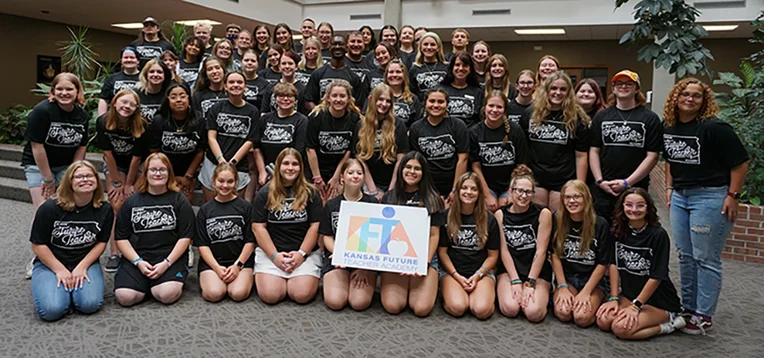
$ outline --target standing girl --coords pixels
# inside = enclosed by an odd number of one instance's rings
[[[511,97],[507,110],[508,119],[513,122],[519,123],[522,114],[530,107],[533,102],[533,97],[536,89],[535,74],[530,70],[521,70],[518,75],[515,84],[510,86],[515,89],[516,96]]]
[[[267,50],[271,41],[271,36],[270,31],[267,26],[263,24],[259,24],[254,28],[255,40],[256,44],[253,47],[259,58],[263,53],[268,51]],[[258,69],[263,69],[265,65],[264,63],[259,65]]]
[[[297,81],[295,76],[299,59],[298,54],[291,52],[286,52],[279,58],[279,68],[281,72],[281,78],[277,83],[286,83],[291,84],[297,89],[297,95],[295,105],[295,109],[302,113],[309,113],[305,107],[303,97],[305,90],[305,85],[301,82]],[[278,110],[278,104],[275,96],[273,93],[273,87],[276,83],[274,83],[269,86],[266,90],[260,107],[261,113],[265,113]]]
[[[480,40],[474,44],[473,44],[470,56],[471,56],[474,67],[475,72],[478,76],[478,79],[481,85],[481,89],[485,87],[486,80],[486,76],[490,71],[490,64],[489,59],[492,55],[490,47],[484,40]]]
[[[409,67],[409,80],[412,91],[423,101],[426,92],[439,86],[448,73],[448,65],[445,61],[440,37],[436,33],[428,32],[423,35],[419,41],[418,50],[414,64]]]
[[[212,106],[227,99],[224,86],[224,79],[226,72],[223,61],[213,56],[204,60],[202,64],[202,71],[193,90],[193,97],[194,109],[200,112],[203,118],[206,118],[208,112]]]
[[[457,52],[452,57],[448,67],[448,71],[446,76],[440,86],[448,93],[448,113],[449,117],[461,120],[470,128],[480,121],[480,110],[483,103],[483,91],[480,86],[477,75],[474,70],[471,57],[465,52]]]
[[[288,25],[284,23],[278,23],[274,28],[274,34],[271,45],[271,49],[275,45],[279,45],[280,49],[279,54],[281,54],[288,51],[296,53],[297,52],[295,48],[292,35],[292,31]],[[259,60],[262,64],[268,63],[267,59],[270,59],[272,55],[270,50],[268,51],[264,51]],[[273,65],[272,61],[270,64]]]
[[[559,60],[551,55],[543,55],[539,61],[537,66],[536,77],[536,83],[543,84],[547,77],[557,72],[561,69]]]
[[[380,84],[384,82],[384,75],[388,65],[391,61],[393,59],[397,58],[397,53],[395,48],[387,42],[379,42],[373,51],[375,61],[378,63],[378,66],[369,72],[366,77],[366,84],[368,87],[368,93]]]
[[[212,52],[212,56],[218,58],[221,62],[226,72],[238,70],[235,66],[233,59],[233,55],[234,47],[233,43],[227,39],[222,39],[217,42],[213,47]]]
[[[140,115],[150,124],[166,96],[168,86],[173,82],[172,71],[158,59],[151,59],[143,68],[139,77],[139,82],[135,87],[135,91],[138,95],[140,100]]]
[[[518,91],[512,83],[509,71],[509,66],[508,61],[504,55],[500,54],[495,54],[490,56],[487,62],[487,73],[484,86],[485,95],[494,90],[498,90],[504,93],[509,99],[513,99],[518,95]],[[517,122],[520,117],[514,118],[511,113],[507,113],[510,115],[510,120]],[[511,111],[511,106],[507,109]]]
[[[120,59],[121,71],[110,74],[104,81],[100,92],[97,113],[101,115],[107,112],[109,104],[120,90],[127,88],[132,89],[138,84],[140,70],[138,66],[139,62],[136,56],[136,51],[134,47],[125,47],[120,54]]]
[[[204,52],[205,46],[203,41],[199,38],[195,36],[188,36],[184,42],[184,48],[175,71],[180,78],[190,87],[193,88],[198,77],[201,63],[204,56]]]
[[[468,172],[461,176],[457,182],[458,198],[446,212],[447,222],[445,235],[441,235],[438,251],[439,263],[442,268],[441,274],[442,288],[445,309],[450,314],[457,317],[461,316],[469,309],[479,320],[487,319],[494,313],[495,289],[495,276],[493,270],[498,260],[500,244],[500,229],[494,216],[486,210],[483,198],[482,187],[476,174]]]
[[[305,40],[305,44],[303,48],[302,58],[297,65],[297,70],[295,74],[296,80],[304,85],[307,85],[310,75],[324,64],[324,59],[321,53],[319,40],[313,36]]]
[[[241,60],[243,70],[246,80],[246,88],[244,96],[246,101],[260,109],[266,90],[270,84],[266,79],[258,75],[257,71],[258,65],[258,57],[254,49],[249,49],[244,52]]]
[[[394,101],[393,110],[396,118],[400,120],[408,128],[416,121],[421,119],[423,110],[421,102],[418,97],[414,95],[411,91],[409,83],[409,77],[407,68],[401,60],[397,59],[393,59],[389,63],[385,72],[385,83],[392,89]]]
[[[415,29],[410,25],[404,25],[400,30],[399,47],[398,51],[400,60],[405,64],[406,68],[411,68],[416,56],[417,52],[414,46],[414,41]]]

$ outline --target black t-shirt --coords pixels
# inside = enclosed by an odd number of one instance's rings
[[[129,75],[121,71],[112,74],[107,77],[102,86],[99,98],[104,100],[109,104],[119,91],[123,89],[134,89],[139,82],[139,73]]]
[[[365,81],[366,83],[368,93],[380,84],[384,82],[384,70],[380,67],[375,67],[367,73]]]
[[[139,139],[134,137],[131,130],[126,130],[118,127],[114,130],[106,130],[106,119],[108,112],[98,117],[96,123],[97,134],[96,147],[104,151],[111,151],[117,166],[122,169],[128,169],[133,156],[142,157],[146,155],[146,145],[141,141],[145,141],[148,136],[146,129]]]
[[[140,100],[140,106],[141,114],[147,121],[150,124],[153,120],[161,105],[165,98],[166,94],[162,91],[155,94],[151,94],[144,90],[137,90]]]
[[[50,102],[46,99],[36,105],[29,114],[25,134],[26,142],[22,157],[22,165],[37,165],[32,152],[31,142],[44,144],[49,167],[56,167],[67,166],[71,164],[78,149],[82,146],[86,146],[89,139],[88,125],[89,117],[87,113],[82,107],[75,105],[73,111],[69,112],[64,111],[56,102]]]
[[[576,178],[576,162],[575,158],[576,152],[589,152],[589,128],[579,119],[574,133],[571,134],[563,120],[563,115],[561,111],[554,111],[541,123],[537,125],[531,123],[531,107],[521,116],[520,125],[528,137],[529,155],[529,163],[537,178],[542,177],[549,181],[559,182],[563,184],[567,181]]]
[[[295,82],[300,82],[303,86],[307,86],[309,80],[311,75],[316,69],[317,68],[310,68],[306,67],[305,70],[297,70],[295,73]]]
[[[246,243],[254,243],[255,239],[252,229],[252,205],[243,198],[237,197],[230,201],[223,203],[214,199],[202,205],[196,217],[196,236],[194,240],[194,246],[205,246],[209,247],[217,263],[225,267],[231,266],[239,257]],[[205,270],[201,266],[210,267],[204,260],[199,260],[200,270]],[[253,261],[255,255],[250,255],[249,261]]]
[[[187,120],[181,121],[177,121],[172,118],[163,118],[163,116],[158,114],[150,126],[149,132],[151,136],[149,147],[151,149],[158,150],[168,156],[173,167],[173,170],[176,176],[183,176],[188,170],[190,165],[197,153],[207,148],[207,132],[205,126],[205,121],[199,117],[195,126],[187,124]]]
[[[262,101],[260,108],[261,113],[265,113],[278,111],[278,105],[273,90],[277,83],[268,86],[263,94]],[[295,110],[306,115],[310,112],[306,109],[304,97],[305,91],[305,86],[299,82],[295,82],[293,83],[297,91],[297,95],[294,107]]]
[[[409,134],[409,146],[411,150],[418,151],[423,154],[429,163],[434,184],[441,195],[448,195],[453,187],[455,171],[458,160],[458,154],[469,153],[469,133],[464,122],[447,116],[436,126],[432,126],[426,118],[420,119],[411,126]]]
[[[214,91],[208,88],[204,88],[197,91],[193,93],[193,105],[194,109],[202,114],[203,118],[207,118],[207,114],[210,109],[216,104],[223,101],[227,101],[228,97],[224,90]]]
[[[236,107],[229,101],[225,101],[219,103],[211,108],[206,117],[206,126],[207,130],[216,130],[217,134],[216,138],[224,158],[227,161],[233,158],[237,151],[248,141],[255,143],[256,137],[260,124],[260,114],[257,108],[247,102],[241,107]],[[248,172],[248,160],[242,159],[237,164],[237,169],[241,172]],[[215,156],[211,150],[206,150],[206,156],[212,163],[217,163]]]
[[[662,148],[662,139],[663,129],[659,117],[654,113],[642,105],[627,111],[623,111],[615,107],[609,107],[598,112],[593,118],[591,130],[591,146],[599,148],[600,166],[604,180],[625,179],[635,171],[646,157],[648,152],[660,152]],[[637,183],[629,183],[630,186],[638,186],[646,189],[649,184],[649,175]]]
[[[438,88],[447,74],[448,65],[445,63],[437,62],[435,63],[424,63],[423,65],[413,64],[409,70],[409,79],[411,91],[419,97],[420,101],[424,101],[424,96],[428,89]]]
[[[511,180],[512,172],[517,165],[527,163],[527,145],[524,133],[517,123],[509,122],[511,131],[508,135],[504,125],[494,129],[488,127],[484,121],[470,128],[470,162],[479,162],[486,182],[489,188],[499,195],[507,191]],[[505,136],[507,137],[506,143],[502,144]]]
[[[523,105],[517,102],[516,98],[512,98],[509,102],[507,106],[507,117],[509,121],[519,123],[520,119],[524,112],[530,108],[531,104]]]
[[[245,100],[249,103],[253,105],[257,108],[262,110],[261,105],[266,91],[271,84],[268,80],[258,75],[255,79],[250,79],[246,81],[246,88],[243,96]]]
[[[350,68],[346,66],[341,69],[335,69],[329,65],[324,65],[314,71],[311,75],[305,90],[304,100],[315,104],[319,104],[324,96],[326,90],[332,81],[336,79],[342,79],[348,81],[351,85],[353,89],[353,95],[356,104],[360,109],[365,102],[367,94],[365,87],[359,76],[354,73]]]
[[[281,80],[282,76],[282,74],[283,73],[274,71],[271,67],[270,67],[258,72],[258,77],[262,77],[264,79],[270,83],[268,84],[273,84],[277,83]]]
[[[638,233],[632,232],[623,239],[615,242],[614,248],[613,263],[618,268],[622,294],[630,300],[636,299],[650,279],[656,279],[661,281],[658,287],[651,297],[645,303],[670,312],[680,312],[681,308],[680,302],[676,289],[670,279],[669,272],[670,239],[665,229],[659,226],[650,226]]]
[[[468,128],[469,128],[480,122],[480,112],[483,105],[483,99],[484,93],[482,89],[478,87],[468,86],[461,89],[456,88],[450,85],[441,85],[440,87],[448,93],[448,115],[450,117],[464,121]]]
[[[418,97],[413,95],[410,102],[409,102],[400,97],[395,97],[393,108],[396,118],[400,118],[407,128],[410,128],[412,124],[423,117],[423,107]]]
[[[321,199],[317,191],[311,189],[310,197],[303,210],[292,210],[291,206],[294,200],[294,195],[290,187],[288,188],[285,202],[278,211],[273,211],[267,208],[268,193],[271,185],[267,185],[258,192],[253,202],[253,212],[252,221],[255,223],[266,223],[267,230],[275,247],[278,252],[285,252],[298,251],[305,238],[311,224],[320,221],[323,208]],[[319,246],[317,245],[311,250],[316,250]]]
[[[563,255],[559,257],[565,274],[579,274],[587,276],[591,275],[597,265],[607,265],[611,262],[612,248],[612,243],[610,237],[608,222],[602,217],[596,215],[595,229],[594,236],[590,244],[589,250],[581,255],[579,248],[580,248],[582,222],[571,221],[570,230],[563,244]],[[556,218],[553,222],[553,238],[557,229]],[[550,243],[548,251],[554,252],[554,247]]]
[[[355,61],[346,56],[344,59],[346,66],[357,75],[360,79],[362,84],[366,82],[366,77],[370,71],[372,71],[376,66],[370,61],[366,57],[362,57],[360,61]]]
[[[275,162],[278,155],[285,148],[290,147],[295,149],[305,157],[305,145],[308,123],[307,117],[300,113],[296,113],[288,117],[280,118],[277,112],[265,113],[261,118],[261,124],[259,134],[256,141],[255,146],[259,148],[263,156],[265,165]]]
[[[419,191],[409,192],[404,192],[403,197],[404,201],[400,203],[394,201],[395,195],[395,188],[386,192],[382,198],[381,202],[385,204],[418,207],[423,207],[424,203],[420,197]],[[430,227],[441,227],[446,225],[446,216],[444,211],[435,212],[433,213],[428,210],[430,221]]]
[[[477,270],[479,270],[488,256],[488,250],[500,250],[500,233],[496,218],[488,212],[487,217],[487,237],[485,242],[481,246],[474,215],[461,215],[461,224],[458,236],[455,243],[449,236],[446,225],[440,229],[440,238],[439,247],[447,247],[447,253],[452,262],[456,271],[461,275],[467,278],[471,277]],[[444,215],[448,218],[448,209]]]
[[[506,245],[511,256],[516,270],[521,277],[526,277],[528,276],[536,254],[539,229],[539,218],[544,207],[534,203],[531,203],[527,211],[523,213],[511,213],[509,210],[512,204],[510,203],[500,209],[503,215],[502,227],[505,234]],[[546,261],[543,265],[547,266]]]
[[[696,120],[686,123],[677,122],[673,127],[665,127],[663,138],[663,156],[670,164],[670,172],[673,179],[674,188],[717,187],[730,185],[730,170],[748,160],[750,156],[731,126],[715,117],[713,117],[701,122]]]
[[[406,52],[402,50],[398,50],[399,58],[407,68],[407,69],[411,69],[414,63],[416,57],[417,51],[415,50],[411,52]]]
[[[347,200],[341,192],[341,194],[327,201],[322,213],[321,216],[319,228],[319,235],[332,236],[332,237],[336,236],[336,232],[338,224],[341,202]],[[363,193],[360,202],[369,203],[380,203],[375,197]]]
[[[109,203],[104,203],[98,208],[93,208],[92,203],[82,208],[76,208],[72,211],[66,211],[56,204],[55,199],[48,199],[40,206],[35,215],[30,237],[30,242],[34,244],[45,245],[50,249],[56,259],[71,271],[82,261],[96,244],[108,242],[114,218],[113,210]]]
[[[140,62],[138,67],[142,69],[148,61],[155,58],[159,58],[164,51],[169,50],[177,55],[177,52],[173,44],[163,39],[159,39],[158,41],[154,42],[140,40],[136,40],[131,43],[130,46],[136,48],[137,56]]]
[[[328,109],[311,115],[308,121],[306,143],[307,148],[315,149],[321,176],[327,182],[334,174],[337,167],[346,153],[351,150],[351,145],[356,124],[359,120],[359,116],[355,112],[346,111],[344,116],[340,118],[333,117]]]
[[[195,233],[194,227],[195,219],[192,207],[184,195],[177,192],[169,191],[159,195],[153,195],[149,193],[137,193],[127,198],[120,209],[117,217],[115,229],[115,240],[129,240],[136,253],[145,260],[152,264],[160,262],[170,254],[178,241],[185,238],[193,238]]]
[[[201,66],[201,61],[189,63],[182,58],[178,60],[178,64],[176,70],[178,77],[182,79],[190,88],[194,88],[200,72]]]
[[[385,163],[380,153],[381,139],[381,132],[384,122],[379,122],[377,128],[377,133],[372,157],[365,161],[369,171],[369,175],[371,175],[376,185],[380,185],[388,189],[394,174],[395,160],[389,164]],[[396,153],[407,153],[409,149],[408,137],[406,131],[406,127],[402,121],[396,117],[394,131],[394,137]],[[358,121],[354,133],[351,147],[351,151],[354,157],[357,156],[358,150],[357,146],[359,139],[358,135],[363,124],[363,121]]]

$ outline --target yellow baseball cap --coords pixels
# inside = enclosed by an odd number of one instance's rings
[[[625,77],[629,80],[633,81],[637,83],[637,85],[641,87],[639,76],[637,73],[629,70],[623,70],[619,72],[612,78],[611,82],[614,83],[621,79]]]

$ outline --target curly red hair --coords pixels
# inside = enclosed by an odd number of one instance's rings
[[[690,77],[681,80],[673,87],[668,96],[665,104],[663,113],[664,117],[664,126],[669,127],[673,127],[678,119],[678,109],[677,105],[680,93],[685,90],[688,85],[693,84],[697,84],[702,88],[703,94],[703,102],[699,111],[699,121],[703,121],[716,115],[718,111],[718,107],[714,99],[714,94],[710,87],[705,83],[694,77]]]

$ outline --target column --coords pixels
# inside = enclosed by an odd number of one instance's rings
[[[400,29],[401,25],[401,12],[402,6],[401,4],[402,0],[384,0],[384,6],[383,23],[386,25],[392,25],[396,27],[396,29]]]
[[[653,68],[652,85],[652,97],[651,108],[653,112],[657,113],[663,119],[663,109],[667,98],[676,81],[676,77],[674,74],[670,74],[665,68]]]

